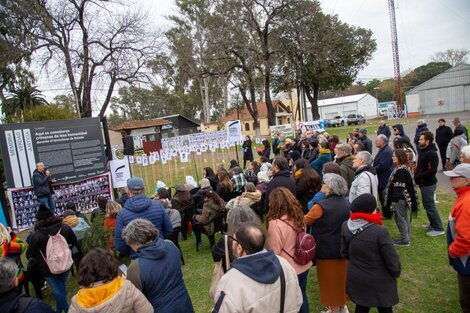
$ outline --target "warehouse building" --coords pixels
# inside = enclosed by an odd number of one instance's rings
[[[367,93],[361,94],[320,100],[318,100],[319,113],[321,119],[331,119],[337,116],[341,116],[346,117],[350,114],[362,114],[366,119],[373,118],[377,118],[378,114],[378,102],[376,98]],[[311,106],[308,102],[307,109],[307,119],[308,121],[312,120]]]
[[[462,63],[451,68],[437,75],[412,89],[405,94],[408,113],[409,116],[424,114],[433,114],[455,112],[466,111],[470,111],[470,65]]]

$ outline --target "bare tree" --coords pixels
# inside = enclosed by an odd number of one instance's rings
[[[466,62],[467,57],[470,51],[467,49],[463,48],[461,49],[447,49],[447,50],[435,53],[431,58],[433,62],[446,62],[452,65],[453,66],[457,65],[457,64]]]
[[[154,56],[160,47],[158,34],[149,24],[149,17],[140,10],[132,11],[125,5],[126,1],[86,0],[57,0],[53,1],[38,1],[41,9],[41,17],[37,21],[37,28],[41,32],[29,34],[39,41],[36,49],[39,53],[39,60],[44,68],[51,74],[64,73],[68,80],[76,105],[81,117],[92,117],[92,96],[99,91],[104,94],[99,115],[103,117],[109,104],[116,85],[121,82],[131,84],[149,81],[145,69],[149,59]]]

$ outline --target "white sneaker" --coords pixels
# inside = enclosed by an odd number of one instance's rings
[[[346,304],[344,305],[340,308],[340,313],[349,313],[349,311],[347,306]]]

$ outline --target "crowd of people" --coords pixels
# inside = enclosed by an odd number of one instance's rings
[[[243,145],[243,167],[233,159],[227,167],[222,163],[203,169],[204,178],[197,185],[192,178],[174,188],[174,193],[160,180],[154,194],[149,198],[142,178],[134,177],[127,181],[127,188],[120,188],[118,201],[98,200],[98,208],[89,219],[70,204],[62,217],[54,216],[47,194],[42,197],[34,229],[24,243],[9,229],[0,224],[0,306],[11,313],[20,308],[26,312],[53,312],[50,307],[38,299],[30,299],[20,294],[24,276],[30,275],[38,297],[45,281],[52,291],[59,312],[195,312],[180,267],[185,262],[178,241],[194,232],[197,249],[203,244],[202,235],[208,236],[214,262],[214,271],[210,291],[214,304],[213,312],[310,312],[307,291],[308,274],[312,266],[316,266],[322,313],[348,312],[348,302],[353,301],[357,313],[368,312],[374,306],[381,312],[391,312],[399,300],[397,282],[402,268],[396,248],[410,246],[412,241],[411,221],[418,211],[418,189],[430,224],[422,225],[429,237],[445,235],[441,218],[436,208],[435,197],[439,159],[457,194],[457,199],[450,213],[448,226],[449,260],[457,272],[461,306],[464,312],[469,312],[470,276],[470,148],[467,131],[456,117],[453,131],[442,118],[434,136],[423,119],[418,120],[413,143],[405,133],[403,125],[397,124],[390,129],[382,120],[375,140],[376,154],[366,128],[355,128],[343,143],[337,136],[314,131],[298,132],[293,139],[274,134],[272,141],[264,139],[255,161],[251,138],[247,136]],[[86,255],[82,255],[80,243],[93,221],[97,219],[108,234],[106,247],[91,249]],[[312,234],[316,242],[315,258],[301,263],[296,256],[303,248],[299,239],[306,233]],[[67,301],[67,279],[74,263],[77,268],[79,289],[69,305]],[[393,219],[399,232],[399,238],[392,238],[382,220]],[[38,173],[34,174],[45,184],[51,182],[41,163]],[[216,242],[214,234],[219,230],[218,219],[222,215],[224,223],[224,235]],[[120,256],[129,256],[131,260],[129,267],[118,266]],[[20,256],[24,251],[29,263],[25,272]]]

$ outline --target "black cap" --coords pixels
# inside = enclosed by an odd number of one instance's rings
[[[351,212],[372,213],[373,213],[376,208],[377,210],[377,201],[375,197],[373,195],[369,194],[363,194],[358,197],[351,202],[350,208]]]
[[[37,209],[36,218],[38,220],[42,220],[50,217],[54,215],[52,214],[51,210],[45,205],[43,204],[40,204],[38,211]]]

